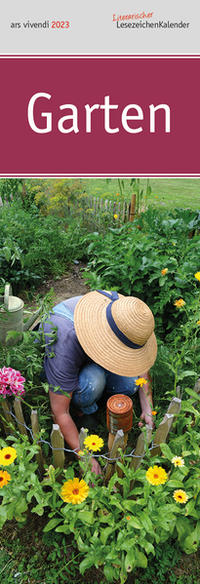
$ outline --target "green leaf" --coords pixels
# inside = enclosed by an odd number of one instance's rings
[[[194,414],[195,416],[199,417],[200,415],[199,411],[197,410],[190,404],[186,401],[182,401],[181,410],[185,412],[189,412]]]
[[[68,534],[72,531],[74,531],[70,529],[68,525],[62,525],[57,527],[56,527],[55,531],[61,533]]]
[[[195,401],[200,401],[200,394],[197,393],[193,390],[189,388],[185,388],[186,394],[187,392],[190,396],[194,397]]]
[[[173,457],[173,453],[171,451],[169,447],[166,443],[161,443],[160,446],[161,451],[167,459],[171,461]]]
[[[104,575],[106,579],[110,582],[113,582],[116,578],[116,572],[115,568],[109,565],[105,565],[107,566],[104,566]]]
[[[35,513],[40,516],[42,516],[44,513],[44,509],[43,505],[39,504],[37,505],[33,508],[32,508],[31,512],[34,513]]]
[[[136,503],[136,501],[130,500],[125,500],[124,499],[123,504],[124,509],[130,511],[130,512],[135,513]]]
[[[142,527],[143,526],[147,533],[153,532],[152,531],[152,523],[150,517],[146,514],[148,513],[143,512],[140,515],[140,519]]]
[[[83,575],[85,571],[91,567],[95,564],[95,553],[88,555],[82,561],[79,566],[80,573]]]
[[[21,515],[24,512],[28,509],[28,506],[26,501],[24,497],[21,497],[21,498],[17,503],[15,507],[15,516]]]
[[[145,568],[147,567],[147,559],[146,555],[142,552],[140,551],[136,548],[135,552],[136,564],[138,567]]]
[[[2,248],[2,250],[4,253],[5,258],[7,262],[9,262],[11,257],[11,249],[6,246]]]
[[[79,515],[79,519],[84,523],[90,524],[90,525],[94,523],[94,517],[93,512],[89,511],[84,511],[80,510]]]
[[[7,519],[7,509],[5,505],[4,507],[1,503],[0,510],[0,528],[2,528]]]
[[[85,544],[79,534],[76,540],[78,547],[79,551],[83,552],[87,552],[89,550],[89,546],[86,543]]]
[[[102,528],[100,538],[101,542],[105,545],[110,534],[113,533],[114,530],[113,527],[107,527],[103,529]]]
[[[125,569],[127,572],[131,572],[136,565],[136,548],[133,548],[127,552],[125,559]]]
[[[193,553],[197,551],[199,545],[200,533],[200,521],[199,521],[196,526],[194,530],[188,535],[182,543],[182,547],[185,553],[188,554]]]
[[[182,372],[179,375],[179,379],[181,380],[185,378],[186,377],[188,377],[195,376],[196,378],[197,372],[193,370],[187,370]]]
[[[62,520],[63,519],[54,518],[50,520],[46,525],[43,531],[46,532],[47,532],[55,528]]]
[[[138,530],[142,529],[142,525],[140,521],[140,520],[135,517],[131,517],[131,518],[128,523],[129,526],[130,524],[130,526],[135,528],[136,529],[140,529]]]
[[[191,528],[192,524],[188,517],[178,517],[176,523],[176,527],[178,534],[178,540],[181,542],[182,539],[186,539],[184,538],[191,532]]]

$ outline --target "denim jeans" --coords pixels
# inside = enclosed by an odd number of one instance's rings
[[[81,369],[79,376],[79,389],[73,393],[72,402],[73,404],[81,409],[84,414],[92,414],[98,410],[97,402],[100,398],[105,390],[106,395],[108,398],[112,395],[119,393],[122,393],[131,397],[135,394],[138,388],[135,384],[135,382],[138,377],[126,377],[114,374],[94,363],[89,363]]]

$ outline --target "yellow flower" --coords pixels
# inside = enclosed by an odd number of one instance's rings
[[[16,450],[12,447],[6,447],[1,450],[0,451],[0,465],[4,466],[8,466],[9,465],[14,461],[17,456]]]
[[[118,214],[114,214],[113,216],[115,220],[118,218]]]
[[[183,458],[179,456],[176,456],[172,458],[172,462],[174,465],[174,466],[178,467],[176,466],[183,467],[184,465],[184,460]]]
[[[11,477],[9,473],[6,472],[8,471],[1,471],[0,469],[0,488],[1,488],[6,485],[10,481]]]
[[[158,486],[156,485],[159,485],[164,484],[167,480],[167,474],[165,470],[161,467],[159,467],[156,465],[152,467],[150,467],[146,473],[146,478],[150,484]]]
[[[161,273],[163,276],[167,274],[168,270],[168,268],[165,268],[161,270]]]
[[[198,320],[196,324],[199,325],[200,325],[200,320]]]
[[[84,456],[84,451],[83,450],[79,450],[77,453],[78,456]]]
[[[200,271],[199,271],[194,274],[194,275],[197,280],[200,281]]]
[[[153,416],[156,416],[157,415],[157,411],[153,410],[151,411],[153,412],[151,412]]]
[[[126,516],[126,519],[129,520],[132,518],[130,516]]]
[[[181,298],[177,300],[175,300],[174,305],[175,306],[178,308],[183,307],[185,305],[185,301]]]
[[[138,378],[135,382],[136,385],[142,387],[143,387],[143,385],[147,383],[147,379],[140,377],[142,378]]]
[[[90,450],[94,451],[94,452],[99,450],[102,448],[104,444],[103,439],[99,437],[100,436],[93,434],[95,435],[90,434],[92,435],[87,436],[84,441],[84,445]]]
[[[89,488],[85,481],[83,479],[79,480],[78,478],[74,478],[73,480],[71,479],[65,482],[62,487],[61,492],[61,498],[62,498],[64,502],[75,504],[79,504],[84,501],[87,497],[88,496]]]
[[[188,498],[188,496],[184,490],[180,489],[176,490],[175,490],[173,494],[173,497],[178,504],[179,501],[179,503],[183,504],[187,502]]]

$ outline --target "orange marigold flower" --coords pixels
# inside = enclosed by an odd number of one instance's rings
[[[10,474],[6,471],[1,471],[0,469],[0,488],[3,488],[3,486],[7,485],[11,478]]]
[[[187,502],[188,498],[188,497],[187,493],[183,490],[181,489],[177,489],[179,490],[175,490],[173,494],[173,497],[176,502],[179,503],[183,504]]]
[[[153,416],[156,416],[157,415],[157,411],[156,410],[152,410],[152,412],[151,412]]]
[[[132,518],[130,516],[126,516],[126,519],[129,520]]]
[[[175,299],[174,306],[176,306],[176,308],[180,308],[184,306],[185,305],[185,301],[181,298],[176,300]]]
[[[150,484],[158,486],[159,485],[165,484],[165,481],[166,483],[168,477],[166,471],[162,467],[155,465],[153,467],[149,467],[149,468],[146,473],[146,478]]]
[[[13,462],[17,456],[17,454],[15,448],[11,447],[5,447],[1,450],[0,451],[0,465],[5,466],[7,466],[13,463]]]
[[[167,274],[168,270],[168,268],[165,268],[161,270],[161,274],[164,276]]]
[[[85,481],[83,479],[79,480],[78,478],[73,478],[75,479],[70,479],[64,483],[61,489],[61,493],[60,495],[64,502],[75,504],[79,504],[83,502],[87,497],[88,496],[89,488]]]

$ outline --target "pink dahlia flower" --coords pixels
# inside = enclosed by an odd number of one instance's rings
[[[25,379],[21,374],[20,372],[16,370],[9,367],[3,367],[0,371],[0,395],[1,395],[5,398],[6,396],[10,396],[14,395],[19,396],[23,395],[25,393],[24,386]]]

